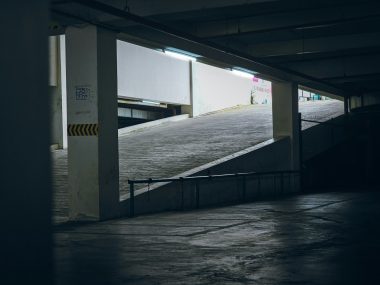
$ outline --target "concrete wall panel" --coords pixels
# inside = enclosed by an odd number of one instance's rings
[[[350,101],[351,109],[353,109],[370,106],[380,104],[380,94],[378,93],[375,93],[371,94],[363,94],[363,98],[359,97],[351,97]]]
[[[345,127],[344,128],[345,119],[343,115],[328,121],[327,124],[319,124],[314,126],[307,129],[302,132],[303,150],[303,160],[305,161],[310,159],[326,151],[332,147],[341,143],[347,138],[347,131]]]
[[[227,70],[196,62],[192,62],[192,69],[193,98],[193,116],[196,116],[231,107],[238,105],[243,105],[250,104],[251,91],[253,88],[253,83],[251,79],[238,76]]]
[[[175,104],[190,105],[190,65],[188,61],[179,60],[168,56],[160,52],[121,41],[117,41],[117,61],[118,83],[118,96],[128,98],[142,99]]]

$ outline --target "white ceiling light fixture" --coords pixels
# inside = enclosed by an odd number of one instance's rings
[[[252,79],[254,78],[254,74],[253,74],[243,71],[237,69],[233,69],[231,70],[233,74],[246,78]]]
[[[182,60],[189,61],[196,61],[196,57],[195,57],[181,53],[168,50],[163,51],[169,56]]]

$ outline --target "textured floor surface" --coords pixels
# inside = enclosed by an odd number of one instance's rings
[[[205,209],[189,212],[176,212],[76,226],[63,225],[55,227],[56,284],[134,284],[138,285],[167,284],[346,284],[380,284],[378,269],[380,249],[379,243],[380,235],[380,193],[372,192],[334,192],[329,193],[301,195],[274,201],[265,201],[211,209]]]
[[[170,177],[262,142],[272,137],[272,121],[271,106],[256,105],[237,108],[213,114],[145,129],[128,135],[119,137],[120,192],[124,195],[127,191],[127,179],[149,178]],[[67,216],[67,150],[61,150],[52,152],[53,168],[53,183],[55,188],[54,203],[54,214],[57,221],[64,220]],[[320,101],[300,103],[300,110],[304,118],[323,121],[343,114],[343,103],[339,101]],[[312,123],[305,123],[303,127],[309,127]]]

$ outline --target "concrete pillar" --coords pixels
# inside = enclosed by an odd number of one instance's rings
[[[65,35],[60,35],[59,43],[60,45],[59,49],[60,53],[60,61],[61,91],[62,97],[61,95],[62,109],[62,135],[63,141],[62,148],[67,149],[68,142],[67,133],[67,92],[66,87],[67,89],[66,78],[66,56],[65,39]]]
[[[346,116],[349,112],[349,97],[345,96],[347,97],[344,97],[344,113]]]
[[[57,148],[63,148],[63,131],[62,100],[61,76],[60,47],[60,41],[59,36],[49,36],[49,82],[50,104],[50,113],[51,135],[51,145]]]
[[[49,1],[44,0],[36,1],[22,0],[18,1],[10,0],[1,1],[0,17],[1,21],[0,70],[1,101],[0,106],[0,128],[1,132],[0,149],[1,170],[0,175],[0,222],[1,226],[0,243],[0,284],[53,284],[52,263],[51,197],[52,191],[50,180],[49,133],[48,61],[48,39]]]
[[[286,82],[272,82],[272,106],[273,128],[273,138],[290,137],[291,143],[289,169],[294,170],[300,170],[299,143],[299,130],[298,107],[298,86],[296,83]]]
[[[184,114],[189,114],[190,117],[194,117],[194,112],[193,93],[194,79],[193,74],[193,68],[194,62],[190,60],[189,63],[189,73],[190,79],[189,77],[190,89],[190,105],[181,105],[181,113]]]
[[[119,185],[117,111],[117,77],[116,54],[116,39],[114,33],[90,25],[81,28],[73,27],[68,27],[66,31],[66,52],[68,127],[68,160],[70,205],[69,214],[71,220],[101,220],[117,216],[119,203]]]

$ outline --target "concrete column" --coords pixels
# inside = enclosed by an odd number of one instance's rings
[[[116,54],[116,38],[114,33],[92,26],[86,26],[81,28],[71,27],[67,28],[66,35],[67,104],[68,112],[68,160],[70,203],[69,215],[71,220],[101,220],[117,216],[119,203],[119,186],[117,108],[117,77]]]
[[[344,113],[346,116],[349,112],[349,97],[345,96],[347,97],[344,97]]]
[[[53,284],[52,263],[51,194],[49,144],[49,108],[48,85],[48,41],[49,1],[44,0],[36,1],[22,0],[18,1],[10,0],[3,0],[1,4],[0,14],[1,24],[0,34],[2,39],[0,47],[0,84],[1,88],[0,121],[1,138],[0,143],[0,159],[1,163],[0,180],[0,222],[1,226],[0,243],[0,284]]]
[[[290,82],[272,82],[272,105],[273,127],[273,138],[290,137],[291,143],[289,169],[294,170],[299,170],[300,167],[299,162],[299,130],[298,107],[298,85]]]
[[[193,61],[189,61],[189,75],[190,93],[190,105],[181,105],[181,113],[184,114],[189,114],[190,117],[194,117],[194,113],[193,94],[193,87],[194,83],[193,70],[193,65],[194,65]]]
[[[51,145],[57,148],[63,148],[63,125],[62,121],[63,117],[62,110],[62,89],[61,78],[60,45],[60,41],[59,36],[49,36],[49,82],[50,104],[50,108],[51,140]]]
[[[62,135],[63,141],[62,148],[67,149],[68,140],[67,135],[67,92],[66,87],[67,89],[66,78],[66,56],[65,39],[65,35],[60,35],[59,44],[60,42],[59,52],[60,50],[60,69],[61,83],[62,113]]]

